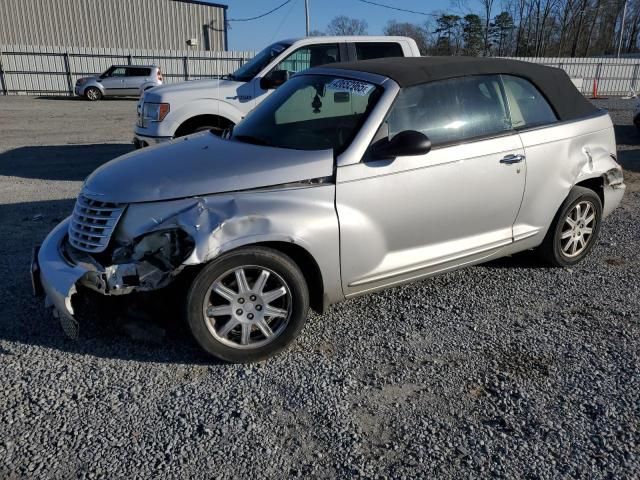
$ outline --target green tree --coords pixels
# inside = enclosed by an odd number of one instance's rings
[[[437,27],[435,31],[437,35],[436,51],[438,55],[451,55],[457,52],[457,43],[454,38],[460,25],[460,17],[456,15],[446,14],[441,14],[436,20]]]
[[[479,15],[475,14],[468,14],[463,18],[462,27],[464,47],[463,51],[465,56],[480,56],[483,50],[484,42],[482,21]]]
[[[512,16],[508,12],[504,11],[496,16],[490,26],[490,37],[494,45],[497,46],[497,55],[502,56],[506,54],[508,45],[508,41],[515,27]]]

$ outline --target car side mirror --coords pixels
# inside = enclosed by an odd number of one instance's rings
[[[274,70],[260,80],[260,86],[263,90],[274,89],[278,87],[284,83],[289,79],[289,70]]]
[[[420,132],[410,130],[406,130],[395,135],[391,140],[385,139],[381,140],[372,146],[371,153],[373,157],[380,159],[391,159],[403,156],[415,156],[427,154],[431,149],[431,142],[427,136]]]

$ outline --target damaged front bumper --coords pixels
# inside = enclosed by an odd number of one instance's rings
[[[150,258],[145,258],[104,266],[91,255],[73,248],[67,243],[67,234],[70,217],[55,227],[39,248],[31,266],[32,280],[36,296],[40,289],[45,296],[45,305],[54,308],[54,315],[60,319],[65,333],[72,337],[77,336],[78,326],[71,297],[77,292],[77,286],[85,287],[106,296],[124,295],[137,291],[145,291],[156,290],[169,284],[178,273],[182,270],[182,266],[171,266],[166,261],[162,264],[160,255]],[[138,243],[143,246],[153,243],[154,239],[151,235]],[[165,232],[150,232],[160,236]]]
[[[71,302],[71,298],[76,292],[76,284],[88,271],[84,268],[73,264],[66,259],[62,253],[61,247],[66,236],[70,219],[68,218],[53,229],[40,247],[31,269],[33,277],[34,293],[38,293],[35,285],[41,285],[45,298],[45,306],[53,307],[66,333],[73,337],[77,335],[77,321],[74,317],[74,311]]]

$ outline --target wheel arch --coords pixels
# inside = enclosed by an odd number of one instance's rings
[[[193,132],[194,129],[200,126],[211,125],[224,129],[236,123],[222,115],[212,114],[199,114],[184,120],[178,127],[175,132],[174,136],[177,137],[183,136]]]
[[[582,187],[587,188],[593,191],[597,194],[601,201],[603,208],[605,203],[604,186],[604,177],[600,175],[584,179],[581,180],[574,185],[574,187]],[[571,189],[567,195],[567,197],[571,193]]]
[[[268,241],[254,244],[256,246],[262,246],[273,249],[282,253],[292,259],[300,269],[307,283],[310,303],[311,308],[318,313],[323,313],[326,308],[324,297],[324,286],[322,274],[319,266],[315,259],[308,250],[298,244],[279,241]]]
[[[285,241],[278,238],[268,238],[259,240],[235,242],[224,246],[219,250],[215,256],[208,257],[201,263],[188,265],[189,270],[196,272],[198,271],[211,261],[222,256],[244,248],[253,247],[266,247],[288,256],[300,269],[304,277],[308,287],[310,303],[311,308],[318,313],[323,313],[331,302],[325,298],[325,289],[324,280],[320,266],[308,249],[298,243],[290,241]]]

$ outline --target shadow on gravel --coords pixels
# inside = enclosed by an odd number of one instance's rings
[[[619,164],[626,170],[640,173],[640,148],[634,150],[619,150],[617,159]]]
[[[184,285],[147,295],[140,295],[126,299],[122,296],[119,302],[81,302],[74,304],[85,319],[81,327],[79,340],[75,341],[66,338],[58,322],[44,306],[44,299],[33,297],[29,270],[32,247],[42,242],[49,231],[73,210],[74,199],[61,200],[7,204],[0,204],[0,215],[3,227],[0,231],[0,244],[4,246],[0,252],[0,340],[54,349],[67,352],[104,358],[112,358],[150,362],[185,364],[211,364],[215,362],[200,351],[188,332],[183,314]],[[4,344],[0,355],[12,355],[10,344]]]
[[[623,125],[615,124],[614,127],[615,135],[617,143],[623,145],[636,145],[640,146],[640,132],[632,125]]]
[[[133,150],[133,144],[91,144],[87,145],[28,146],[16,148],[0,154],[0,176],[13,176],[46,180],[73,180],[80,181],[85,179],[91,172],[104,163],[114,158]]]
[[[498,269],[511,269],[515,268],[532,269],[544,269],[550,267],[542,261],[533,251],[524,251],[507,257],[503,257],[480,265],[480,267]]]

